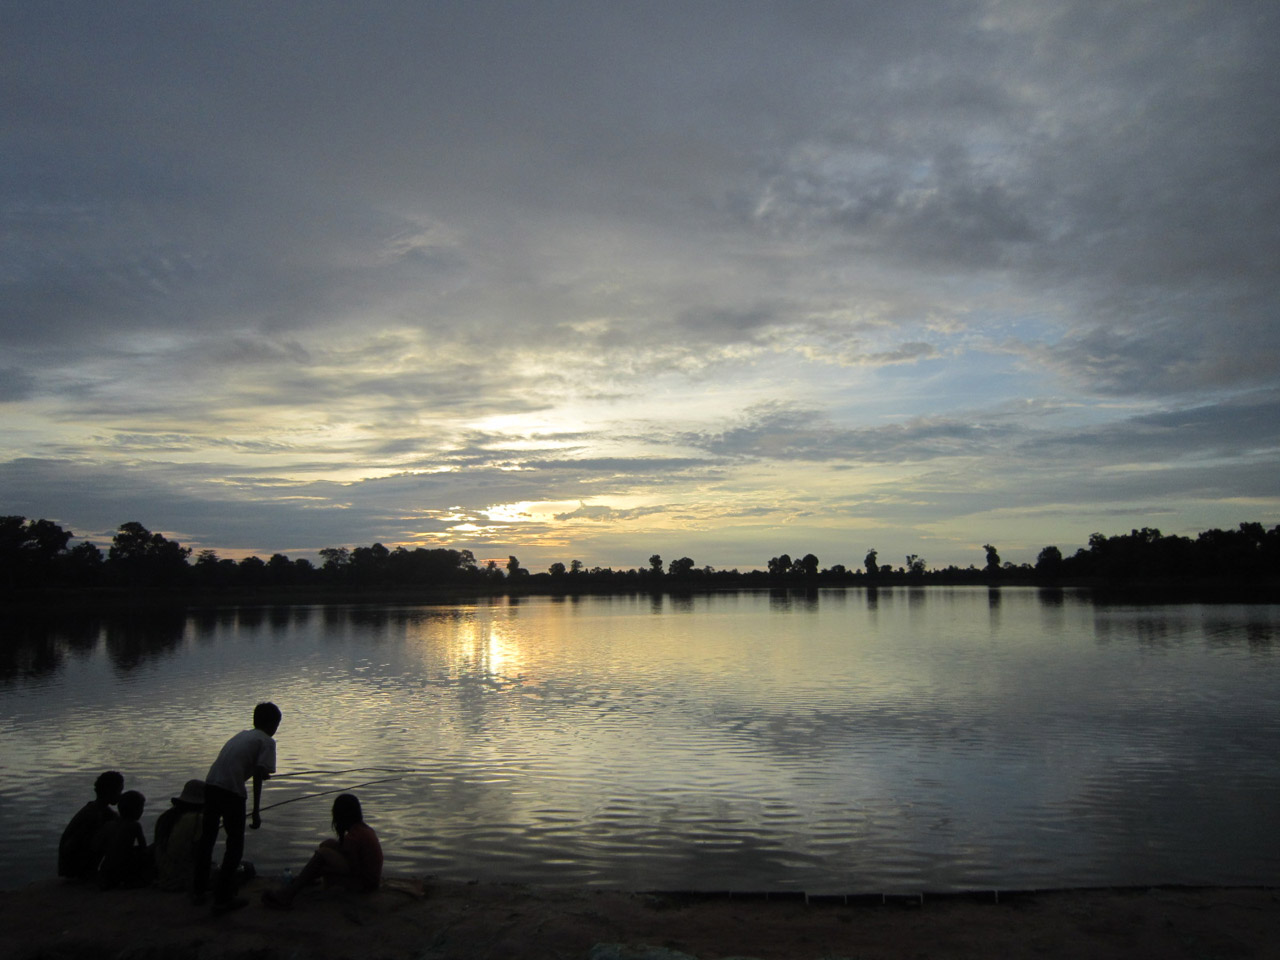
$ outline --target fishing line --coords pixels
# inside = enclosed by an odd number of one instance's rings
[[[402,780],[404,777],[391,777],[372,780],[342,788],[309,794],[277,802],[261,808],[259,812],[264,812],[279,806],[303,800],[311,799],[328,795],[347,792],[362,787],[377,784]]]

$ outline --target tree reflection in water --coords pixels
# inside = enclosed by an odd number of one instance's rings
[[[150,660],[172,654],[182,641],[188,613],[184,608],[161,608],[142,611],[125,611],[102,614],[79,611],[69,612],[47,610],[25,611],[9,623],[0,647],[0,683],[54,677],[65,667],[68,656],[88,657],[103,643],[113,668],[120,673],[128,673]]]
[[[80,656],[87,655],[96,647],[100,634],[101,620],[99,616],[82,612],[64,613],[48,610],[30,610],[19,613],[7,622],[0,645],[0,682],[7,684],[17,680],[32,680],[56,675],[64,666],[68,654]]]
[[[114,669],[121,673],[129,673],[150,660],[171,656],[177,649],[184,635],[187,614],[184,608],[161,608],[108,616],[104,621],[106,650]]]

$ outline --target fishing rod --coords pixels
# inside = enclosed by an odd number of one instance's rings
[[[389,777],[372,780],[342,788],[303,795],[274,803],[259,809],[260,813],[286,804],[333,794],[347,792],[362,787],[383,783],[403,780],[403,777]]]
[[[334,776],[358,772],[375,771],[393,773],[404,773],[415,772],[407,768],[399,768],[375,767],[352,768],[340,770],[327,770],[323,769],[294,771],[286,773],[272,774],[269,779],[276,780],[320,774]]]

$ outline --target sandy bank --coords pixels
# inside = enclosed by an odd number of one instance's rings
[[[251,905],[219,919],[178,895],[149,890],[107,892],[51,880],[0,893],[0,955],[8,960],[71,960],[109,958],[124,960],[331,960],[336,957],[405,960],[560,958],[588,960],[647,955],[597,948],[602,943],[663,948],[706,960],[729,957],[800,960],[823,958],[1135,958],[1280,957],[1280,891],[1269,889],[1171,889],[1055,892],[976,898],[924,898],[923,902],[826,899],[814,901],[728,897],[685,897],[485,884],[442,883],[399,878],[370,898],[317,890],[300,897],[292,912],[275,912],[259,904],[260,881],[245,889]]]

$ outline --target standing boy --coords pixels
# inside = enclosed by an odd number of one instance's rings
[[[243,853],[247,798],[246,781],[253,777],[252,829],[258,829],[261,824],[259,812],[262,783],[276,770],[276,745],[273,737],[279,726],[283,714],[275,704],[267,702],[256,705],[253,716],[254,729],[240,732],[227,741],[206,775],[204,802],[203,827],[193,876],[192,901],[198,904],[203,902],[208,880],[208,869],[221,823],[226,833],[225,849],[216,884],[213,909],[218,914],[246,905],[247,900],[235,898],[235,876]]]

